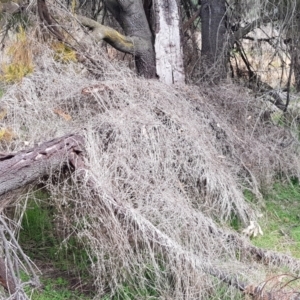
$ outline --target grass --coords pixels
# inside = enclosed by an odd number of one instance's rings
[[[19,239],[23,247],[27,252],[28,255],[36,259],[43,260],[45,259],[54,263],[57,268],[64,271],[74,267],[74,263],[76,262],[76,270],[84,270],[89,264],[89,258],[84,248],[77,239],[75,235],[70,235],[65,243],[63,243],[65,236],[58,234],[59,226],[55,225],[55,217],[57,213],[55,207],[49,204],[49,194],[46,192],[40,191],[35,194],[36,200],[29,200],[29,201],[22,223],[22,228]]]
[[[61,246],[61,241],[55,233],[54,218],[56,212],[54,207],[49,204],[50,200],[47,192],[40,191],[35,194],[35,200],[30,200],[22,224],[23,229],[20,235],[20,240],[23,247],[32,259],[45,260],[53,263],[56,268],[62,270],[69,270],[73,268],[81,269],[86,268],[88,258],[85,252],[78,247],[78,243],[75,238],[70,238],[66,249]],[[298,180],[293,180],[289,183],[276,182],[271,192],[265,196],[265,211],[260,223],[264,231],[264,235],[256,238],[252,239],[253,244],[259,247],[278,251],[291,253],[294,257],[300,257],[300,186]],[[161,293],[155,289],[156,283],[155,273],[149,265],[145,270],[144,278],[145,282],[144,288],[138,288],[134,282],[139,279],[134,277],[120,285],[113,296],[109,295],[101,297],[101,300],[159,299]],[[81,294],[77,291],[71,290],[70,283],[66,278],[60,276],[56,277],[41,277],[43,288],[32,291],[27,290],[32,300],[38,299],[45,300],[52,299],[56,300],[73,299],[91,299],[88,296]],[[216,292],[213,299],[241,299],[243,297],[238,294],[233,295],[235,298],[228,292],[228,287],[224,285],[224,290],[221,286],[218,293]],[[237,218],[233,218],[231,225],[234,229],[239,229],[240,223]],[[249,201],[253,201],[253,196],[251,192],[245,191],[245,198]]]
[[[300,186],[298,180],[293,180],[289,183],[276,182],[271,193],[267,195],[265,201],[266,207],[263,218],[261,219],[260,223],[265,235],[252,239],[253,244],[259,247],[289,253],[295,257],[300,258]]]
[[[17,34],[17,40],[11,45],[7,51],[7,55],[11,58],[9,63],[5,63],[1,65],[2,73],[0,77],[0,80],[4,82],[11,83],[18,82],[22,80],[22,78],[29,74],[30,74],[34,71],[34,67],[32,61],[32,51],[30,43],[27,38],[26,31],[20,24],[19,28],[19,32]]]
[[[236,291],[231,289],[228,285],[224,284],[219,286],[218,287],[215,292],[215,293],[211,298],[210,296],[210,300],[221,300],[219,299],[226,300],[240,300],[245,299],[245,295],[241,292],[240,293],[236,293]]]
[[[41,270],[43,274],[40,279],[43,285],[42,289],[34,291],[30,299],[39,299],[44,300],[49,299],[89,299],[92,297],[86,298],[86,295],[80,295],[79,291],[73,289],[74,284],[80,286],[92,286],[88,271],[90,261],[85,249],[75,236],[68,237],[67,242],[63,242],[64,238],[58,232],[59,229],[55,223],[56,208],[50,204],[49,194],[44,191],[39,191],[35,193],[34,198],[29,200],[22,222],[22,230],[20,231],[19,240],[21,246],[25,252],[38,266]],[[31,293],[28,289],[28,294]]]
[[[142,299],[146,299],[151,300],[158,299],[159,297],[159,293],[154,290],[150,290],[146,288],[144,289],[137,289],[132,285],[125,283],[117,290],[117,291],[114,296],[110,297],[111,296],[105,296],[100,300],[110,300],[108,299],[117,300],[121,300]]]
[[[161,295],[160,291],[157,288],[157,275],[154,268],[152,264],[148,264],[144,267],[143,278],[143,287],[137,288],[137,282],[141,280],[138,276],[132,275],[132,274],[128,276],[128,280],[124,281],[116,291],[113,296],[107,295],[101,298],[101,300],[110,300],[108,299],[117,300],[145,299],[151,300],[152,299],[159,299]],[[159,263],[160,266],[161,276],[167,276],[166,271],[165,273],[165,268],[161,260]]]
[[[69,283],[67,280],[61,277],[56,278],[42,278],[41,282],[42,288],[31,291],[28,287],[27,291],[26,291],[31,300],[68,300],[82,299],[82,300],[86,299],[90,299],[90,297],[81,294],[77,291],[70,290]],[[25,280],[27,280],[26,275],[21,276]]]
[[[59,42],[57,42],[52,45],[52,46],[55,52],[54,59],[61,62],[66,63],[73,62],[77,62],[76,53],[75,51],[68,47],[64,44]]]

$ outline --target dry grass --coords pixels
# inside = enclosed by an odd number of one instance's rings
[[[207,299],[217,295],[223,284],[205,272],[208,266],[217,266],[231,273],[238,273],[242,278],[259,282],[264,279],[265,267],[254,263],[250,266],[247,260],[239,260],[237,253],[240,249],[228,240],[227,235],[213,236],[210,230],[216,231],[219,226],[226,232],[226,222],[236,215],[246,227],[250,220],[255,220],[257,211],[244,198],[242,190],[246,187],[259,197],[259,189],[268,187],[275,175],[298,176],[300,171],[297,147],[293,141],[287,148],[281,145],[291,138],[287,130],[262,121],[264,106],[252,97],[247,90],[228,84],[219,87],[167,86],[157,81],[138,78],[122,64],[111,63],[98,47],[90,46],[90,54],[98,61],[93,74],[83,66],[75,62],[63,63],[55,59],[55,52],[45,44],[33,40],[36,53],[34,59],[35,71],[17,84],[5,86],[5,94],[1,99],[1,107],[6,109],[6,116],[1,122],[1,127],[11,128],[15,135],[14,140],[0,145],[0,152],[16,151],[67,133],[80,132],[86,137],[87,164],[97,183],[97,190],[102,199],[100,203],[84,184],[77,186],[66,180],[56,184],[49,180],[47,187],[52,194],[53,200],[61,209],[61,222],[85,242],[93,263],[92,269],[98,294],[96,299],[108,292],[112,294],[126,282],[135,287],[137,294],[151,283],[161,299]],[[147,220],[163,233],[170,242],[168,253],[147,240],[147,233],[140,225],[137,229],[124,214],[122,223],[109,204],[112,196],[129,209],[138,225]],[[187,262],[182,259],[184,253],[192,253],[196,259]],[[235,292],[229,289],[226,296],[231,300]],[[144,275],[148,272],[152,274],[151,280]],[[65,209],[66,204],[72,209]]]
[[[17,82],[21,80],[25,76],[33,72],[32,58],[33,52],[32,54],[32,49],[29,41],[26,36],[24,28],[20,26],[18,30],[20,30],[16,36],[16,40],[12,42],[7,51],[7,54],[9,58],[9,62],[1,62],[1,69],[0,80],[7,82]]]

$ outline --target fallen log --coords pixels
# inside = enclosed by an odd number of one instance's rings
[[[13,154],[8,154],[0,156],[0,196],[11,191],[33,182],[44,176],[50,176],[52,172],[58,170],[64,166],[75,172],[78,183],[81,183],[89,189],[89,193],[97,200],[97,203],[103,203],[103,195],[98,189],[96,177],[92,173],[86,166],[84,159],[84,139],[81,135],[72,134],[43,143],[29,150],[23,151]],[[258,299],[278,299],[279,293],[286,295],[284,291],[263,291],[262,286],[257,286],[240,281],[237,275],[229,274],[215,265],[203,262],[204,260],[187,251],[165,234],[158,229],[150,222],[131,208],[127,207],[112,196],[106,193],[106,200],[121,224],[124,222],[124,215],[126,219],[137,231],[142,231],[143,233],[140,238],[147,239],[146,242],[158,247],[165,253],[174,253],[178,260],[212,276]],[[287,264],[293,264],[300,271],[300,261],[287,255],[261,249],[248,244],[236,234],[227,234],[221,230],[215,231],[211,230],[210,234],[226,236],[228,243],[233,244],[238,249],[242,248],[250,256],[261,263],[281,266]],[[289,297],[284,299],[300,299],[299,292],[290,292]]]
[[[69,158],[68,156],[73,152],[80,152],[79,147],[82,144],[83,140],[81,136],[72,134],[59,138],[53,139],[31,149],[13,154],[0,155],[0,196],[10,191],[17,189],[37,180],[43,176],[51,174],[51,171],[61,168],[64,163],[68,162]]]

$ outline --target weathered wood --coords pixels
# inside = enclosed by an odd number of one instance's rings
[[[185,74],[183,60],[183,53],[181,41],[179,8],[177,0],[171,0],[167,1],[163,0],[154,0],[156,29],[155,40],[156,63],[157,73],[161,81],[167,84],[180,83],[185,83]]]
[[[0,196],[8,192],[16,189],[35,181],[43,176],[51,174],[51,171],[60,168],[68,159],[72,152],[81,153],[81,149],[80,146],[83,140],[81,136],[77,135],[69,135],[64,137],[58,138],[44,143],[36,147],[26,151],[22,151],[15,154],[2,155],[0,158]]]

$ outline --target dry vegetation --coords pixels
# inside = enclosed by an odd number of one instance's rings
[[[0,100],[1,108],[6,113],[0,120],[1,129],[9,128],[14,138],[0,140],[0,152],[14,152],[69,133],[80,133],[86,140],[86,163],[89,168],[87,178],[91,176],[96,184],[96,195],[84,181],[79,182],[56,172],[42,183],[51,194],[51,199],[60,212],[55,219],[65,230],[66,243],[69,236],[74,235],[83,241],[91,258],[91,268],[97,293],[96,300],[107,294],[114,295],[125,283],[135,288],[135,299],[143,299],[143,290],[151,288],[156,292],[154,299],[232,299],[240,293],[234,288],[224,288],[224,283],[229,282],[228,276],[256,286],[268,278],[267,274],[280,272],[280,267],[287,267],[292,274],[299,270],[299,262],[282,256],[282,261],[270,258],[261,262],[258,257],[249,250],[250,242],[228,229],[228,222],[236,216],[245,228],[251,219],[256,222],[261,198],[260,191],[268,188],[276,176],[299,177],[300,167],[297,141],[287,128],[273,125],[271,120],[265,118],[266,106],[262,99],[255,99],[247,89],[226,83],[219,87],[203,86],[165,86],[157,81],[138,78],[122,63],[109,61],[99,46],[90,44],[89,54],[94,60],[94,66],[86,60],[85,64],[57,59],[57,53],[52,43],[38,41],[36,29],[28,32],[27,37],[34,52],[33,60],[34,72],[14,84],[2,82],[5,93]],[[256,197],[257,203],[248,203],[243,196],[243,189],[249,189]],[[112,199],[116,199],[124,209],[122,214],[113,210]],[[16,215],[14,224],[20,224],[20,214]],[[215,273],[216,269],[221,270],[225,275]]]

